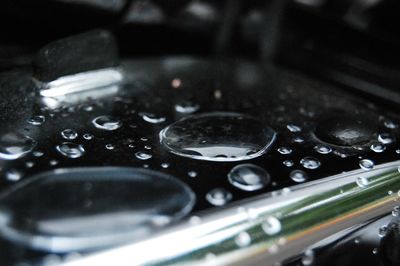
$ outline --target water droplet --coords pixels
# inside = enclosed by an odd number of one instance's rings
[[[6,172],[6,178],[8,181],[15,182],[19,181],[22,177],[22,173],[17,170],[13,169],[12,169]]]
[[[378,135],[378,141],[384,144],[389,144],[393,142],[394,142],[394,140],[392,136],[388,133],[382,133]]]
[[[293,140],[294,142],[299,143],[303,143],[304,141],[304,139],[302,137],[298,136],[296,137],[294,137]]]
[[[292,167],[294,164],[295,163],[291,160],[287,160],[283,161],[283,164],[288,167]]]
[[[276,150],[279,152],[279,153],[284,155],[292,153],[292,149],[288,147],[281,147]]]
[[[300,132],[301,130],[302,129],[298,126],[293,124],[289,124],[288,123],[287,128],[290,132]]]
[[[395,153],[396,152],[398,154],[400,154],[400,149],[396,149]]]
[[[135,157],[141,160],[147,160],[153,157],[152,156],[152,155],[148,153],[140,151],[135,153]]]
[[[377,153],[379,153],[383,152],[386,148],[383,144],[379,143],[373,143],[370,147],[371,150]]]
[[[301,183],[306,181],[308,177],[306,173],[304,171],[300,170],[293,170],[289,175],[292,180],[298,183]]]
[[[198,173],[195,171],[189,171],[188,174],[189,177],[193,178],[197,177]]]
[[[114,150],[115,148],[116,147],[112,144],[106,144],[105,147],[107,150]]]
[[[85,133],[83,136],[84,139],[87,140],[91,140],[95,137],[93,135],[89,133]]]
[[[372,252],[374,255],[378,254],[378,249],[376,248],[374,248]]]
[[[158,172],[142,169],[123,167],[87,167],[79,168],[59,169],[42,173],[25,180],[21,185],[3,193],[0,198],[1,209],[0,215],[9,217],[6,222],[0,221],[0,236],[31,248],[56,253],[90,250],[123,244],[135,240],[146,238],[157,229],[173,221],[179,220],[190,212],[195,202],[195,195],[186,184],[171,176]],[[37,205],[41,207],[42,211],[38,211]],[[90,186],[88,191],[88,182]]]
[[[69,158],[78,158],[84,155],[85,153],[85,151],[82,145],[69,142],[65,142],[61,144],[57,146],[56,145],[56,150],[61,154]]]
[[[397,217],[400,215],[400,207],[399,206],[395,206],[392,211],[392,216]]]
[[[372,160],[368,159],[363,159],[359,161],[359,164],[360,168],[364,169],[365,170],[372,170],[374,166],[374,162]]]
[[[122,122],[119,120],[111,116],[105,115],[101,116],[99,116],[92,120],[92,123],[96,128],[109,131],[115,130],[121,127],[122,126]]]
[[[358,177],[356,181],[356,182],[359,187],[364,188],[368,186],[369,185],[369,181],[367,177]]]
[[[45,117],[42,115],[35,115],[37,116],[33,116],[27,120],[28,123],[32,125],[42,125],[45,121]]]
[[[236,187],[243,190],[248,191],[253,191],[261,189],[265,187],[270,181],[270,175],[262,168],[256,165],[252,164],[242,164],[234,167],[228,174],[228,179],[231,184]]]
[[[41,157],[45,154],[41,151],[34,151],[32,155],[35,157]]]
[[[56,160],[50,160],[49,163],[51,166],[54,166],[58,164],[59,162]]]
[[[306,250],[303,255],[301,260],[303,265],[306,266],[312,265],[314,261],[314,254],[313,250],[309,249],[310,250]]]
[[[359,244],[360,242],[360,240],[356,238],[354,241],[355,244]]]
[[[32,168],[34,166],[34,162],[30,161],[29,161],[25,163],[26,168]]]
[[[379,230],[378,234],[380,237],[384,237],[387,233],[388,231],[388,227],[385,225],[384,225],[380,227]]]
[[[66,129],[62,131],[61,134],[64,139],[71,140],[76,139],[78,137],[78,133],[71,129]]]
[[[332,148],[331,148],[328,146],[320,144],[316,145],[314,148],[318,153],[323,154],[328,154],[332,152]]]
[[[130,148],[135,148],[135,145],[132,143],[131,143],[127,146]]]
[[[150,145],[146,145],[145,144],[144,149],[151,150],[152,148],[152,146]]]
[[[163,129],[160,133],[160,139],[162,144],[171,152],[175,154],[194,159],[213,161],[239,161],[254,158],[264,154],[275,139],[275,133],[269,128],[259,121],[251,117],[234,113],[218,112],[187,117],[180,120]]]
[[[183,102],[175,105],[175,111],[179,113],[186,114],[190,114],[195,112],[201,107],[197,104],[195,104],[191,102]]]
[[[230,192],[223,188],[215,188],[207,193],[206,198],[209,203],[215,206],[222,206],[229,202],[232,198],[232,194]]]
[[[170,164],[168,163],[163,163],[162,162],[161,167],[165,169],[168,168],[169,168]]]
[[[269,216],[265,218],[265,219],[262,223],[262,228],[265,233],[270,236],[278,234],[281,231],[282,227],[281,223],[276,217],[272,216]]]
[[[387,120],[385,121],[384,122],[385,127],[390,129],[394,129],[398,127],[399,126],[392,121]]]
[[[317,169],[321,164],[319,160],[313,157],[305,157],[300,160],[300,164],[302,164],[304,168],[311,169]]]
[[[235,238],[235,242],[238,247],[245,247],[251,244],[251,239],[250,235],[246,232],[240,232]]]
[[[0,137],[0,159],[12,160],[17,159],[23,156],[32,151],[37,144],[37,142],[31,138],[27,136],[17,133],[10,133],[4,135]]]
[[[139,113],[139,115],[140,116],[141,116],[143,120],[150,123],[155,124],[161,123],[166,121],[166,118],[161,116],[156,115],[151,113],[143,112]]]

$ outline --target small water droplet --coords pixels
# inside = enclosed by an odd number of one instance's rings
[[[284,155],[292,153],[292,149],[288,147],[281,147],[276,150],[279,152],[279,153]]]
[[[308,176],[304,171],[300,170],[294,170],[292,171],[291,171],[289,175],[292,180],[298,183],[301,183],[306,181],[308,177]]]
[[[302,137],[298,136],[296,137],[294,137],[293,140],[294,142],[299,143],[303,143],[304,141],[304,139]]]
[[[400,154],[400,149],[396,149],[395,153],[396,152],[398,154]]]
[[[25,163],[26,168],[32,168],[34,166],[34,162],[30,161],[29,161]]]
[[[189,177],[193,178],[197,177],[198,173],[195,171],[189,171],[188,174]]]
[[[319,160],[313,157],[305,157],[300,160],[300,164],[305,168],[310,169],[317,169],[321,164]]]
[[[369,181],[367,177],[358,177],[356,181],[357,185],[360,187],[364,188],[368,186],[369,185]]]
[[[355,244],[359,244],[360,242],[360,241],[357,237],[354,241]]]
[[[13,169],[12,169],[6,172],[6,178],[8,181],[15,182],[19,181],[22,177],[22,175],[20,171]]]
[[[175,105],[175,111],[179,113],[186,114],[190,114],[195,112],[201,107],[197,104],[195,104],[191,102],[186,102],[188,101],[180,103],[179,103]]]
[[[378,249],[376,248],[374,248],[372,252],[374,255],[378,254]]]
[[[262,228],[265,233],[270,236],[278,234],[281,231],[282,227],[281,223],[276,217],[272,216],[269,216],[265,218],[265,219],[262,223]]]
[[[215,90],[214,93],[214,97],[216,100],[220,100],[222,98],[222,94],[221,90]]]
[[[392,211],[392,216],[397,217],[400,215],[400,207],[399,206],[395,206]]]
[[[392,136],[388,133],[382,133],[378,135],[378,141],[384,144],[389,144],[393,142],[394,142],[394,140]]]
[[[141,112],[140,111],[139,116],[141,116],[144,121],[154,124],[158,124],[166,121],[166,118],[162,116],[160,116],[150,113],[145,112]]]
[[[240,232],[235,238],[235,242],[238,247],[245,247],[251,244],[251,239],[250,235],[246,232]]]
[[[253,191],[261,189],[265,187],[270,181],[270,175],[262,168],[256,165],[252,164],[241,164],[234,167],[228,174],[228,179],[231,184],[236,187],[242,190],[249,191]]]
[[[115,146],[114,145],[109,143],[110,144],[106,144],[105,147],[107,150],[114,150],[115,148]]]
[[[377,153],[379,153],[383,152],[386,148],[382,143],[373,143],[370,147],[371,150]]]
[[[380,227],[379,230],[378,234],[380,237],[384,237],[387,233],[388,231],[388,227],[385,225],[384,225]]]
[[[232,198],[232,194],[230,192],[223,188],[217,188],[213,189],[207,193],[206,198],[209,203],[215,206],[222,206],[229,202]]]
[[[99,116],[92,120],[92,123],[96,128],[109,131],[115,130],[121,127],[122,126],[122,122],[114,117],[106,115],[102,115],[104,116]]]
[[[170,164],[168,163],[163,163],[162,162],[161,167],[165,169],[168,168],[169,168]]]
[[[302,129],[298,126],[293,124],[289,124],[288,123],[287,128],[290,132],[300,132],[301,130]]]
[[[37,144],[37,142],[31,138],[27,136],[17,133],[9,133],[1,136],[0,141],[0,159],[11,160],[17,159],[23,156],[32,151]]]
[[[359,161],[359,164],[360,168],[364,169],[365,170],[372,170],[374,166],[374,162],[372,160],[368,159],[363,159]]]
[[[310,250],[306,250],[303,255],[301,260],[303,265],[306,266],[312,265],[314,261],[314,254],[313,250],[309,249]]]
[[[71,129],[66,129],[62,131],[61,134],[64,139],[71,140],[76,139],[78,137],[78,133],[75,131]]]
[[[41,157],[45,154],[41,151],[35,151],[31,154],[35,157]]]
[[[69,142],[65,142],[61,144],[57,146],[56,145],[56,150],[61,154],[69,158],[76,159],[74,158],[78,158],[84,155],[85,153],[85,151],[82,145]]]
[[[131,143],[127,146],[130,148],[135,148],[135,145],[132,143]]]
[[[171,86],[175,89],[177,89],[181,87],[182,83],[181,79],[177,78],[174,78],[171,82]]]
[[[91,140],[95,137],[93,135],[89,133],[85,133],[83,136],[84,139],[87,140]]]
[[[42,125],[45,121],[45,117],[42,115],[35,115],[37,116],[33,116],[27,120],[28,123],[32,125]]]
[[[54,166],[58,164],[58,161],[56,160],[50,160],[49,163],[49,165]]]
[[[150,145],[146,145],[145,144],[144,149],[151,150],[152,148],[152,146]]]
[[[384,122],[385,127],[390,129],[394,129],[398,127],[399,126],[392,121],[388,120],[387,120],[385,121]]]
[[[295,163],[291,160],[287,160],[283,161],[283,164],[288,167],[292,167],[294,164]]]
[[[318,153],[323,154],[328,154],[332,152],[332,148],[331,148],[328,146],[320,144],[316,145],[314,148]]]
[[[135,153],[135,157],[141,160],[147,160],[153,157],[152,156],[152,155],[148,153],[140,151]]]

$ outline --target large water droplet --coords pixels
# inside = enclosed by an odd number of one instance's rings
[[[195,196],[188,186],[177,179],[161,173],[149,170],[121,167],[101,167],[95,168],[88,167],[84,168],[59,169],[33,176],[23,181],[20,186],[0,194],[0,218],[0,232],[1,236],[10,240],[34,248],[54,252],[64,252],[79,251],[110,246],[145,238],[158,228],[181,218],[190,212],[195,202]]]
[[[110,131],[115,130],[121,127],[122,126],[122,122],[119,120],[111,116],[103,115],[104,116],[99,116],[92,120],[92,124],[97,128],[104,130]]]
[[[317,169],[321,164],[319,160],[313,157],[305,157],[301,159],[300,162],[303,166],[304,168],[311,169]]]
[[[262,168],[256,165],[252,164],[243,164],[236,166],[229,172],[228,177],[229,182],[234,186],[240,189],[247,191],[253,191],[261,189],[265,187],[270,181],[270,175]]]
[[[213,161],[239,161],[254,158],[264,154],[275,139],[275,133],[268,127],[259,121],[251,117],[235,113],[221,112],[214,112],[205,114],[187,117],[180,120],[163,129],[160,133],[160,141],[169,151],[175,154],[195,159]]]
[[[84,155],[85,153],[85,151],[82,145],[69,142],[65,142],[57,146],[56,147],[57,151],[63,155],[69,158],[78,158]]]
[[[160,116],[150,113],[144,112],[139,113],[139,114],[142,118],[145,121],[150,123],[155,124],[161,123],[166,121],[166,118],[162,116]]]
[[[215,188],[207,193],[206,198],[209,203],[215,206],[222,206],[229,202],[232,198],[232,194],[230,192],[223,188]]]
[[[37,116],[33,116],[27,120],[28,123],[34,125],[42,125],[45,121],[45,117],[42,115],[35,115]]]
[[[62,131],[61,134],[64,139],[71,140],[76,139],[78,137],[78,133],[75,131],[71,129],[66,129]]]
[[[13,160],[19,158],[33,150],[37,143],[36,141],[29,137],[18,133],[10,133],[3,135],[0,139],[0,159]]]
[[[304,171],[300,170],[294,170],[289,174],[291,175],[289,175],[292,180],[298,183],[301,183],[306,181],[308,177],[308,176]]]
[[[364,169],[365,170],[369,170],[373,169],[374,165],[374,162],[372,160],[368,159],[363,159],[359,161],[359,164],[360,168]]]

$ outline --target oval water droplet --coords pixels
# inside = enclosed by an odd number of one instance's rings
[[[105,147],[107,150],[114,150],[115,148],[116,147],[112,144],[106,144]]]
[[[188,171],[188,176],[192,178],[193,178],[197,177],[198,173],[195,171]]]
[[[22,173],[20,171],[13,169],[12,169],[6,172],[6,178],[8,181],[15,182],[19,181],[22,177]]]
[[[291,160],[287,160],[283,161],[283,164],[288,167],[292,167],[294,164],[295,163]]]
[[[187,102],[182,102],[175,105],[175,111],[179,113],[186,114],[190,114],[195,112],[201,107],[197,104],[195,104],[191,102],[185,101]]]
[[[223,188],[215,188],[207,193],[206,198],[209,203],[215,206],[222,206],[229,202],[232,198],[232,194],[230,192]]]
[[[265,233],[270,236],[278,234],[281,231],[282,227],[281,222],[276,217],[272,216],[267,216],[269,217],[266,217],[262,224],[262,228]]]
[[[298,183],[301,183],[306,181],[308,177],[308,176],[304,171],[300,170],[294,170],[292,171],[291,171],[289,175],[292,180]]]
[[[140,151],[135,153],[135,157],[141,160],[147,160],[153,157],[152,156],[152,155],[148,153]]]
[[[79,168],[59,169],[30,177],[22,182],[20,186],[0,194],[0,216],[7,219],[0,219],[0,235],[14,243],[18,243],[31,248],[60,253],[76,251],[92,250],[130,242],[148,237],[155,230],[173,221],[178,220],[190,212],[195,202],[195,195],[188,186],[174,177],[150,170],[122,167],[87,167]]]
[[[332,148],[331,148],[328,146],[321,144],[319,144],[314,147],[314,148],[318,153],[323,154],[328,154],[332,152]]]
[[[200,160],[217,161],[238,161],[245,160],[257,157],[265,153],[275,139],[275,132],[256,119],[248,116],[235,113],[218,112],[192,116],[184,118],[168,126],[160,132],[160,141],[170,152],[182,156]]]
[[[64,139],[71,140],[76,139],[78,137],[78,133],[75,131],[71,129],[66,129],[62,131],[61,134]]]
[[[372,160],[368,159],[363,159],[359,161],[359,164],[360,168],[364,169],[365,170],[369,170],[373,169],[374,165],[374,162]]]
[[[393,142],[394,142],[394,138],[390,135],[392,134],[386,133],[382,133],[378,135],[378,141],[382,143],[383,144],[389,144]]]
[[[284,155],[292,153],[292,149],[288,147],[281,147],[276,150],[279,152],[279,153]]]
[[[314,260],[314,254],[313,250],[309,249],[310,250],[306,250],[303,255],[301,261],[304,266],[309,266],[313,264]]]
[[[250,235],[246,232],[240,232],[235,238],[235,242],[238,247],[245,247],[251,244],[251,239]]]
[[[381,152],[385,151],[386,147],[381,143],[373,143],[370,147],[371,150],[377,153],[381,153]]]
[[[154,124],[158,124],[166,121],[166,118],[162,116],[160,116],[150,113],[145,112],[141,112],[140,114],[139,112],[139,116],[141,116],[144,121]]]
[[[287,128],[290,132],[300,132],[301,130],[302,129],[298,126],[293,124],[289,124],[288,123]]]
[[[84,139],[87,140],[91,140],[95,137],[93,135],[89,133],[85,133],[83,136]]]
[[[122,126],[122,122],[114,117],[106,115],[102,115],[104,116],[99,116],[92,120],[92,123],[96,128],[109,131],[115,130],[121,127]]]
[[[82,145],[69,142],[65,142],[61,144],[57,146],[56,145],[56,150],[61,154],[69,158],[73,158],[72,159],[81,157],[82,156],[85,154],[85,150]]]
[[[359,187],[364,188],[368,186],[369,185],[369,181],[367,177],[358,177],[356,181],[356,182]]]
[[[302,164],[304,168],[311,169],[317,169],[321,164],[319,160],[313,157],[305,157],[300,160],[300,164]]]
[[[392,121],[388,120],[384,121],[384,123],[385,127],[390,129],[394,129],[398,127],[398,125]]]
[[[37,116],[33,116],[27,120],[28,123],[32,125],[42,125],[45,121],[45,117],[42,115],[35,115]]]
[[[0,137],[0,159],[12,160],[17,159],[25,155],[33,150],[37,144],[37,142],[31,138],[27,136],[17,133],[9,133]]]
[[[270,181],[270,175],[262,168],[256,165],[252,164],[242,164],[234,167],[228,174],[228,179],[231,184],[236,187],[242,190],[249,191],[253,191],[261,189],[268,185]]]

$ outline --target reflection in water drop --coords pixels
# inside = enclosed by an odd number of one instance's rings
[[[288,167],[292,167],[294,164],[295,163],[291,160],[287,160],[283,161],[283,164]]]
[[[122,126],[122,122],[119,120],[111,116],[105,115],[101,116],[99,116],[92,120],[92,123],[96,128],[109,131],[115,130],[121,127]]]
[[[141,160],[147,160],[153,157],[152,156],[152,155],[148,153],[140,151],[135,153],[135,157]]]
[[[31,138],[27,136],[17,133],[9,133],[0,137],[0,159],[13,160],[19,158],[28,153],[32,151],[37,144],[37,142]]]
[[[64,139],[71,140],[76,139],[78,137],[78,133],[71,129],[66,129],[62,131],[61,134]]]
[[[280,154],[284,154],[284,155],[292,153],[292,149],[288,147],[281,147],[277,150]]]
[[[184,118],[174,123],[163,129],[160,133],[160,141],[169,151],[175,154],[195,159],[213,161],[239,161],[254,158],[264,154],[275,139],[275,133],[269,128],[259,121],[251,117],[235,113],[218,112],[192,116]]]
[[[270,175],[262,168],[256,165],[252,164],[243,164],[236,166],[229,172],[228,177],[229,182],[234,186],[240,189],[247,191],[253,191],[261,189],[265,187],[270,181]]]
[[[332,152],[332,148],[329,148],[331,147],[325,145],[319,144],[320,145],[316,145],[314,148],[318,153],[323,154],[328,154]]]
[[[168,175],[153,171],[140,169],[120,167],[103,167],[95,168],[88,167],[84,168],[59,169],[34,176],[27,179],[18,187],[0,194],[0,216],[8,217],[7,221],[0,220],[0,233],[2,237],[29,247],[54,252],[64,252],[79,251],[110,246],[145,238],[156,229],[181,218],[190,212],[195,202],[195,195],[184,183]]]
[[[61,144],[57,146],[56,145],[56,150],[63,155],[69,158],[78,158],[84,155],[85,153],[85,151],[82,145],[69,142],[65,142]]]
[[[370,149],[375,152],[378,153],[384,152],[383,151],[387,148],[381,143],[375,143],[371,145]]]
[[[87,140],[91,140],[95,137],[93,135],[89,133],[85,133],[83,136],[84,139]]]
[[[229,202],[232,198],[232,194],[230,192],[223,188],[215,188],[207,193],[206,198],[209,203],[215,206],[222,206]]]
[[[45,121],[45,117],[42,115],[36,115],[38,116],[33,116],[27,120],[28,123],[34,125],[42,125]]]
[[[175,111],[179,113],[186,114],[190,114],[195,112],[201,107],[197,104],[195,104],[191,102],[183,102],[175,105]]]
[[[304,171],[300,170],[294,170],[289,174],[291,175],[289,175],[292,180],[298,183],[301,183],[306,181],[308,177],[306,173]]]
[[[363,159],[359,161],[359,164],[360,168],[364,169],[365,170],[369,170],[373,169],[374,165],[374,162],[372,160],[368,159]]]
[[[276,217],[272,216],[268,216],[263,222],[262,224],[262,228],[265,233],[270,236],[275,235],[281,231],[282,227],[281,223]]]
[[[311,169],[317,169],[321,164],[319,160],[313,157],[305,157],[301,159],[300,162],[303,166],[304,168]]]
[[[166,118],[161,116],[157,116],[157,115],[150,113],[142,112],[138,115],[141,116],[143,120],[150,123],[155,124],[161,123],[166,121]]]

